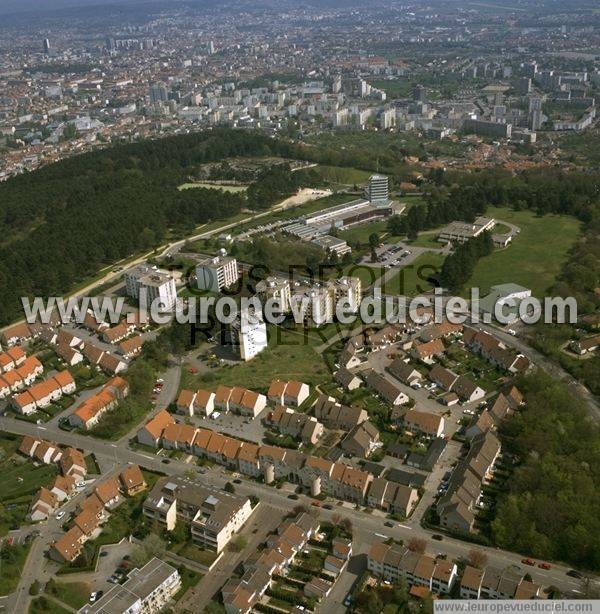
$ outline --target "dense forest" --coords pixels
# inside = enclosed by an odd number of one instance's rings
[[[31,173],[12,178],[0,186],[0,324],[7,324],[21,315],[20,296],[47,296],[65,293],[106,265],[161,244],[171,237],[185,235],[199,224],[230,216],[251,205],[256,208],[266,207],[294,192],[302,181],[311,181],[304,172],[294,173],[284,170],[264,171],[250,193],[250,203],[244,196],[203,189],[176,190],[195,166],[233,156],[290,156],[290,146],[255,132],[213,131],[116,147],[71,158]]]
[[[542,373],[524,378],[519,384],[527,401],[525,409],[503,423],[501,432],[504,449],[517,455],[522,461],[509,482],[508,493],[501,499],[492,528],[493,539],[498,546],[543,559],[565,561],[584,569],[600,571],[600,430],[597,424],[592,424],[584,402],[576,397],[567,385]]]

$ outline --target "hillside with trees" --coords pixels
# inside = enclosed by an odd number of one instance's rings
[[[522,460],[508,484],[508,491],[499,502],[496,517],[492,524],[492,534],[496,545],[541,559],[565,561],[584,569],[600,571],[600,428],[591,422],[584,402],[575,396],[567,385],[542,373],[537,373],[519,381],[519,387],[524,392],[527,403],[525,409],[504,422],[501,431],[504,450],[514,454]]]
[[[0,324],[4,325],[21,316],[21,296],[51,296],[65,294],[75,285],[93,276],[102,267],[137,253],[148,251],[172,238],[184,236],[200,224],[232,216],[246,208],[265,208],[295,192],[299,186],[314,179],[309,172],[290,173],[289,168],[267,169],[250,188],[248,197],[209,189],[176,190],[197,165],[234,156],[288,156],[292,153],[289,146],[254,132],[222,130],[136,143],[78,156],[11,179],[0,184],[0,289]]]

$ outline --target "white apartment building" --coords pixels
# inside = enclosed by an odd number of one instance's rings
[[[257,293],[265,302],[270,299],[273,299],[278,301],[282,313],[288,313],[290,310],[291,296],[291,288],[289,279],[271,276],[257,283],[256,289]]]
[[[240,314],[239,320],[232,325],[235,339],[239,349],[240,358],[245,361],[251,360],[257,355],[268,347],[267,328],[261,313],[245,311]]]
[[[181,580],[178,570],[174,567],[155,557],[140,569],[136,568],[129,573],[127,581],[122,585],[115,585],[103,595],[97,602],[92,605],[87,604],[79,610],[79,614],[113,614],[134,613],[157,614],[165,608],[173,596],[181,588]]]
[[[367,187],[365,191],[365,196],[370,202],[383,203],[387,203],[389,199],[389,180],[387,176],[379,175],[373,175],[370,179]]]
[[[213,257],[207,259],[199,263],[196,268],[197,284],[199,289],[215,292],[219,292],[224,288],[232,286],[239,278],[239,273],[238,264],[236,259],[227,255],[224,249],[219,254]]]
[[[126,285],[126,290],[128,295],[138,300],[145,291],[146,303],[149,307],[155,300],[160,299],[163,310],[169,310],[174,307],[177,295],[174,278],[167,272],[160,270],[156,267],[142,264],[124,273],[124,278]]]

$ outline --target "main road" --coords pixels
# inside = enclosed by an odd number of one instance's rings
[[[367,514],[346,503],[340,503],[331,510],[319,509],[319,515],[326,520],[331,520],[335,514],[350,518],[357,540],[369,545],[374,539],[390,537],[407,542],[412,538],[426,539],[428,553],[443,552],[451,558],[468,558],[470,551],[474,549],[484,551],[488,559],[488,564],[500,569],[515,566],[522,567],[520,555],[490,547],[478,546],[445,536],[442,542],[431,540],[433,532],[416,525],[394,523],[393,527],[385,527],[385,516],[377,511]],[[183,461],[172,459],[167,464],[162,457],[129,449],[125,440],[115,443],[97,440],[91,437],[64,431],[54,426],[44,426],[2,417],[0,421],[0,429],[11,433],[48,439],[64,445],[69,445],[91,452],[117,467],[127,464],[137,464],[147,469],[170,475],[178,475],[196,468],[195,464],[191,465]],[[301,496],[299,500],[290,500],[287,492],[256,482],[244,479],[235,489],[239,494],[258,496],[261,502],[274,508],[291,510],[300,503],[310,504],[311,498]],[[523,573],[528,572],[540,586],[556,586],[564,593],[582,590],[580,582],[566,575],[568,568],[560,564],[554,564],[548,572],[535,567],[524,567]],[[216,467],[197,478],[217,488],[223,488],[226,482],[231,480],[231,474],[221,467]]]

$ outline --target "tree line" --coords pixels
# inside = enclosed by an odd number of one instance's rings
[[[492,526],[492,536],[496,545],[541,559],[564,561],[584,569],[596,571],[600,569],[600,427],[590,420],[585,403],[563,382],[544,373],[538,372],[521,380],[518,384],[527,401],[525,408],[503,423],[501,433],[504,450],[515,455],[520,463],[508,483],[508,491],[500,499]]]

